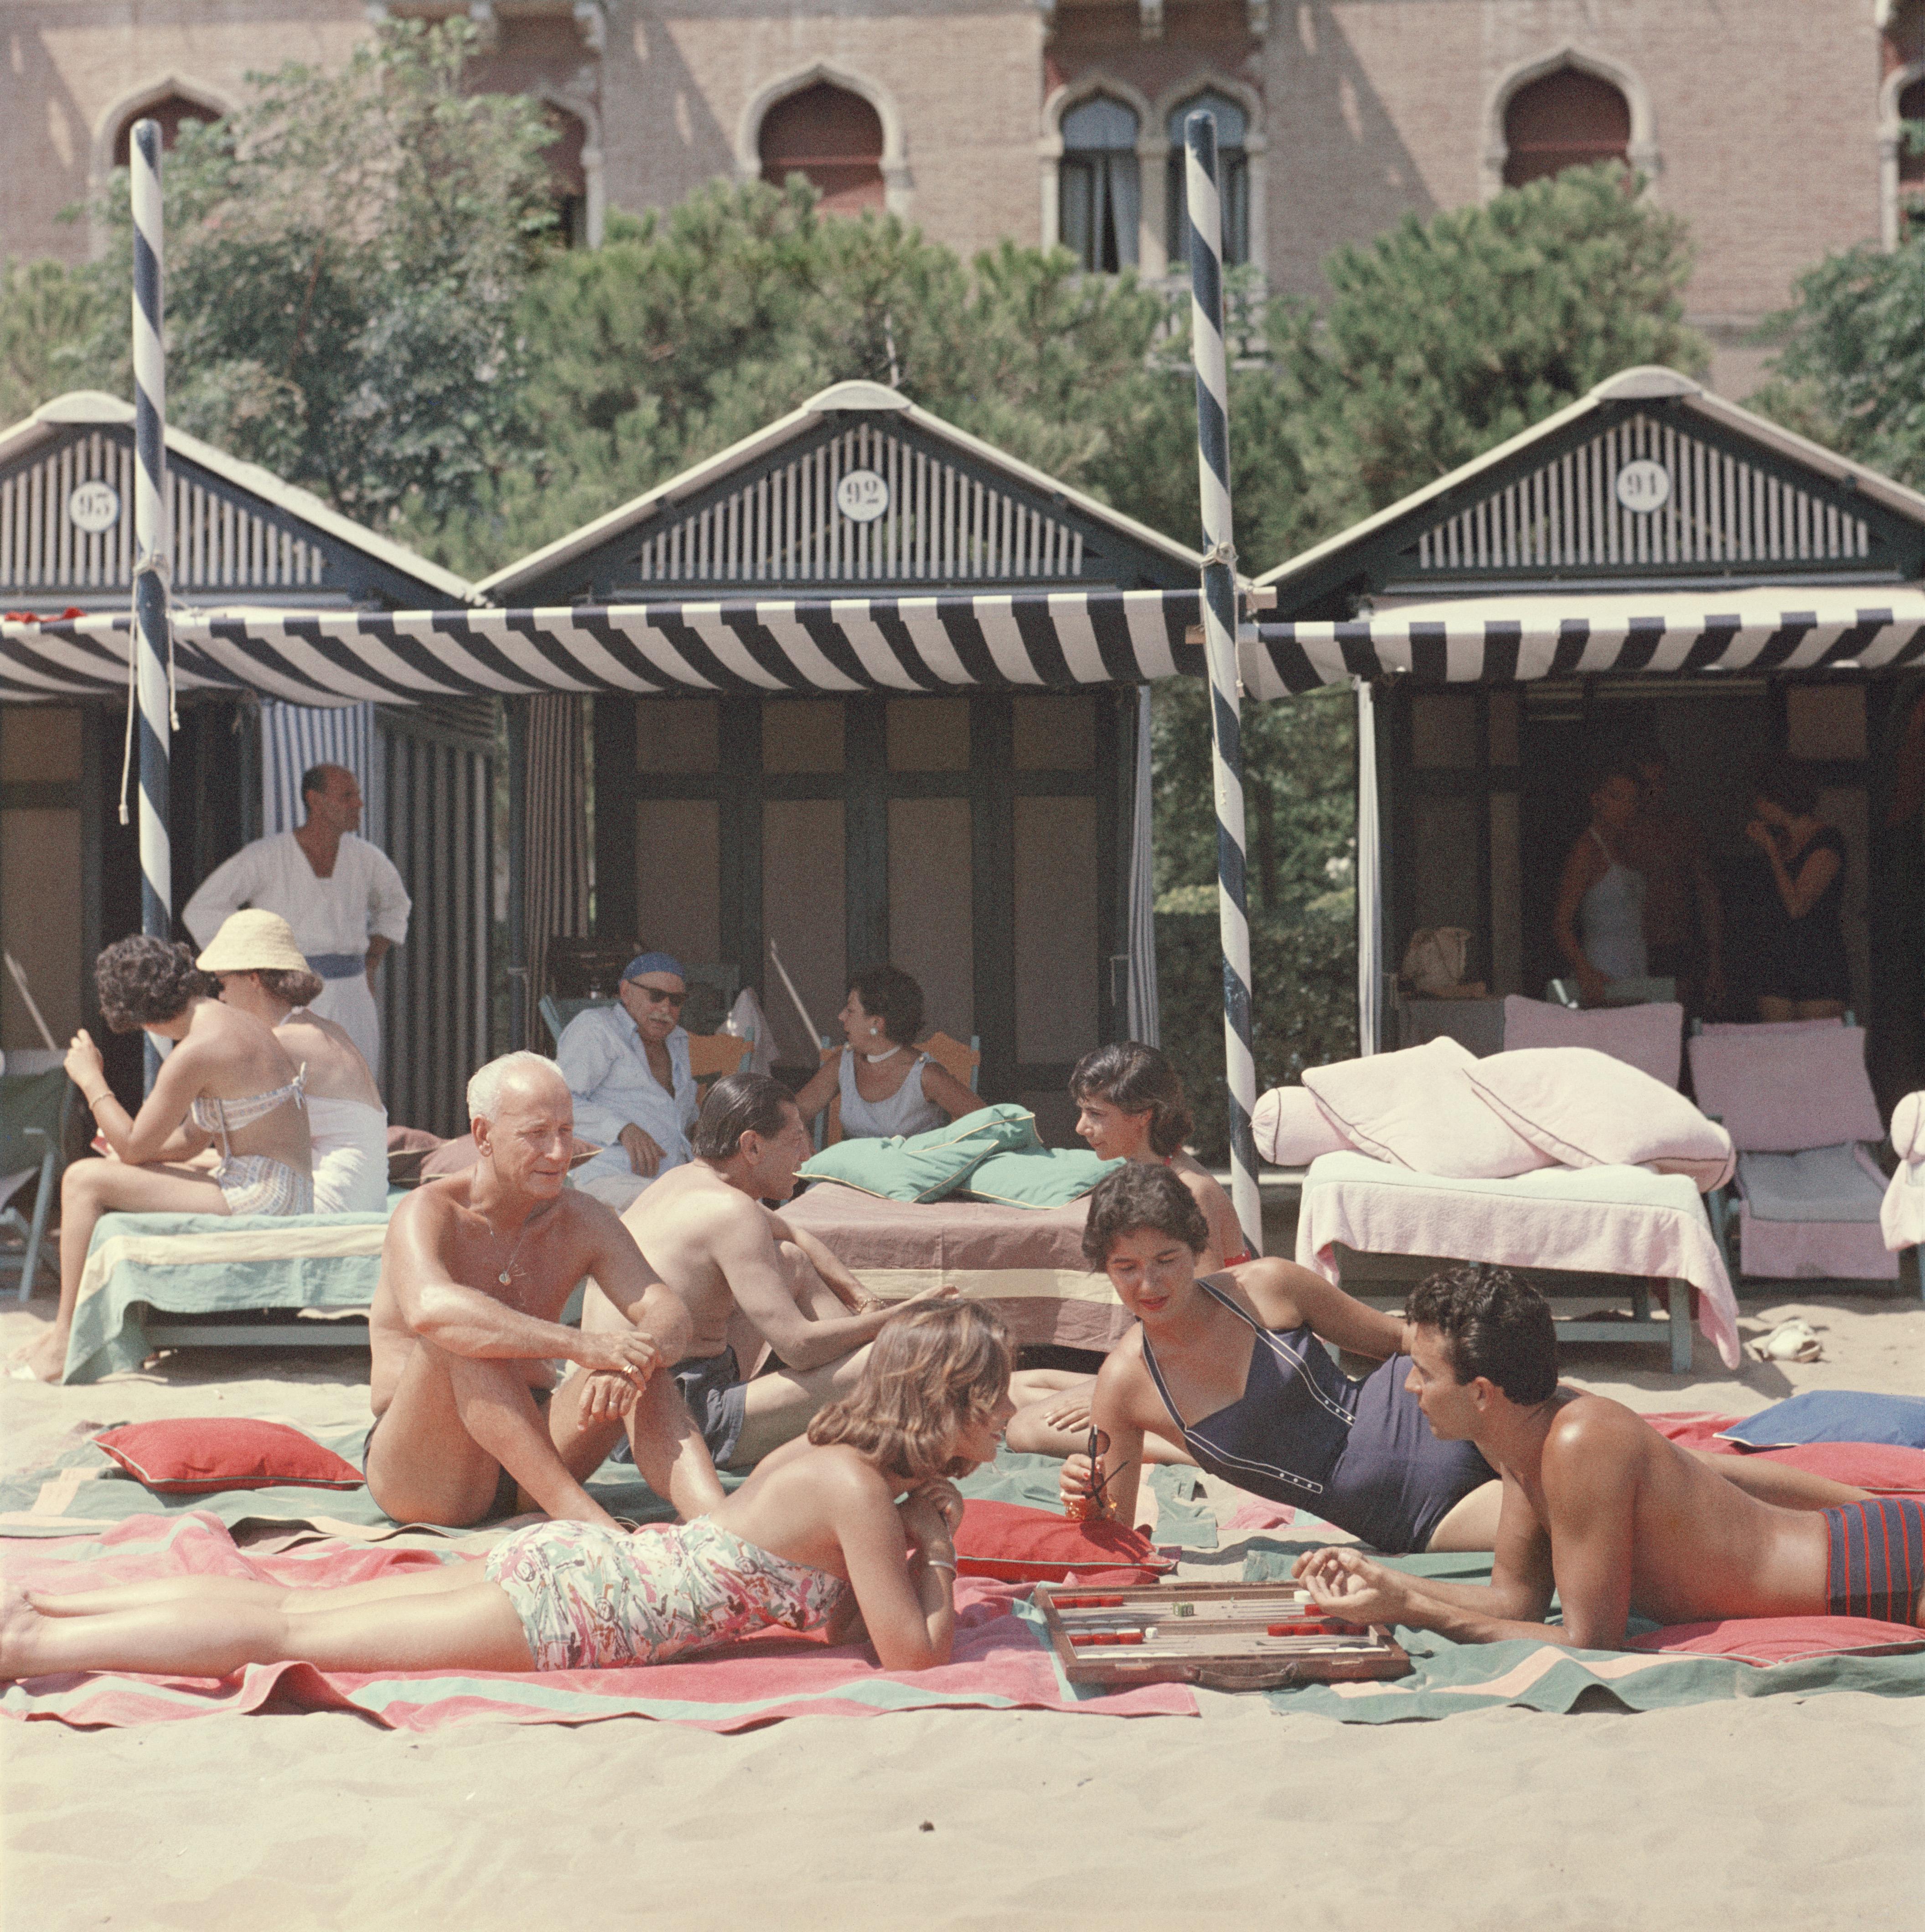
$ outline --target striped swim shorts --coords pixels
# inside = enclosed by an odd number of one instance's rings
[[[1875,1498],[1824,1511],[1829,1535],[1827,1588],[1829,1612],[1900,1624],[1914,1624],[1925,1586],[1925,1499],[1908,1496]]]

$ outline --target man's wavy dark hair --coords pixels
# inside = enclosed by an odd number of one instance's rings
[[[1407,1316],[1413,1323],[1435,1330],[1443,1340],[1445,1354],[1460,1384],[1483,1376],[1515,1403],[1527,1406],[1549,1400],[1558,1382],[1557,1344],[1550,1310],[1542,1295],[1507,1269],[1485,1264],[1464,1264],[1433,1274],[1419,1283],[1408,1300]]]

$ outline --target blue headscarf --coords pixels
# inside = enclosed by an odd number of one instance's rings
[[[622,976],[625,982],[637,980],[645,973],[665,973],[686,980],[686,975],[681,963],[672,956],[661,951],[651,951],[637,956],[625,968]]]

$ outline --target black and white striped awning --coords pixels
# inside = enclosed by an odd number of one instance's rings
[[[299,704],[404,704],[440,697],[606,691],[826,694],[1129,685],[1203,671],[1197,592],[1152,590],[710,602],[642,605],[389,614],[263,610],[175,615],[176,673],[182,690],[247,690]],[[1246,694],[1267,700],[1363,676],[1404,674],[1425,684],[1499,683],[1601,674],[1788,672],[1827,668],[1887,670],[1925,663],[1925,589],[1894,587],[1503,598],[1473,598],[1413,605],[1352,622],[1246,624],[1240,654]],[[0,700],[58,700],[125,692],[130,620],[117,615],[0,626]]]
[[[1518,598],[1473,597],[1405,606],[1350,622],[1259,622],[1256,645],[1242,648],[1245,688],[1251,696],[1272,699],[1361,676],[1402,674],[1422,684],[1509,682],[1603,674],[1789,672],[1833,667],[1881,671],[1925,662],[1925,590],[1911,584],[1875,590],[1860,585],[1829,590],[1807,587],[1680,593],[1657,592]]]
[[[411,613],[250,611],[174,615],[176,677],[182,690],[246,689],[301,704],[401,704],[447,696],[608,691],[830,694],[1131,684],[1203,670],[1202,647],[1185,641],[1200,616],[1197,591],[1081,591],[717,602]],[[118,615],[0,626],[0,699],[62,699],[125,689],[130,620]]]

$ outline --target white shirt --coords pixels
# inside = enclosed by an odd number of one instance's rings
[[[405,942],[412,903],[395,866],[382,850],[353,833],[341,836],[332,875],[320,878],[294,834],[288,832],[253,842],[214,870],[183,908],[182,919],[202,949],[209,944],[228,916],[248,905],[270,910],[287,920],[299,948],[326,983],[311,1010],[344,1028],[378,1078],[380,1065],[380,1019],[362,964],[371,936],[379,934],[398,945]]]
[[[563,1030],[554,1054],[575,1100],[575,1129],[578,1137],[604,1144],[604,1152],[574,1172],[576,1180],[632,1175],[632,1163],[618,1137],[625,1126],[637,1125],[663,1150],[659,1173],[686,1163],[692,1157],[690,1138],[699,1114],[695,1082],[690,1067],[687,1033],[678,1025],[667,1038],[674,1091],[665,1090],[649,1066],[647,1052],[633,1018],[618,1004],[590,1009],[577,1016]]]

